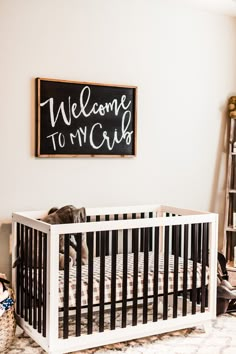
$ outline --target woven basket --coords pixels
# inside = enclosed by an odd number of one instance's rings
[[[3,352],[7,350],[11,344],[15,336],[16,326],[16,325],[14,306],[13,306],[5,312],[0,318],[0,352]]]

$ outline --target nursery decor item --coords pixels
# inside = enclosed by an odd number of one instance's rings
[[[15,335],[16,326],[14,306],[13,293],[11,289],[7,288],[6,284],[10,284],[3,273],[0,273],[0,352],[4,352],[10,346]]]
[[[228,137],[227,168],[225,200],[224,230],[223,249],[223,253],[226,258],[227,262],[227,267],[230,277],[230,273],[235,274],[236,270],[236,262],[234,259],[234,246],[236,246],[236,213],[235,204],[236,182],[235,174],[236,152],[236,96],[231,96],[228,101],[228,117],[229,132]]]
[[[36,78],[36,112],[37,117],[36,128],[36,157],[122,157],[135,156],[136,152],[136,106],[137,86],[128,86],[81,82],[40,78]]]
[[[43,216],[40,220],[48,224],[57,225],[61,224],[78,223],[86,221],[86,212],[84,207],[78,208],[72,205],[66,205],[60,208],[54,207],[49,210],[46,216]],[[77,247],[75,238],[72,234],[69,238],[69,261],[71,267],[76,264],[77,251]],[[64,269],[65,255],[64,256],[65,251],[64,242],[65,238],[63,234],[61,234],[59,240],[59,269]],[[82,237],[82,247],[81,251],[82,255],[82,264],[86,264],[88,255],[87,245],[85,241],[84,237]],[[18,257],[14,263],[13,268],[22,263],[21,257]],[[30,239],[24,241],[21,248],[25,249],[27,241],[29,247],[29,245]],[[38,256],[36,259],[37,267],[40,260]],[[33,253],[32,257],[32,261],[34,264],[34,255]]]
[[[98,208],[86,208],[86,222],[51,225],[40,221],[48,212],[36,211],[13,213],[13,234],[14,238],[13,261],[19,257],[23,260],[13,271],[13,282],[16,295],[16,314],[19,325],[45,350],[50,353],[65,353],[162,333],[204,324],[209,326],[209,321],[216,318],[217,258],[218,214],[208,213],[160,205]],[[70,235],[75,237],[77,248],[76,264],[70,267]],[[60,235],[64,235],[64,268],[59,271],[59,247]],[[86,265],[82,261],[82,240],[84,236],[88,249],[88,260]],[[23,248],[24,241],[27,247]]]

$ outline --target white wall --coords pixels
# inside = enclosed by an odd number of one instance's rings
[[[228,97],[236,92],[236,19],[207,12],[181,5],[181,1],[171,0],[69,0],[38,1],[34,0],[0,0],[0,164],[1,168],[0,179],[1,194],[0,213],[0,271],[10,273],[10,260],[8,252],[8,242],[10,231],[11,211],[46,209],[54,205],[59,206],[69,203],[79,206],[100,206],[145,203],[164,203],[180,206],[219,212],[222,217],[224,205],[225,150],[224,141],[226,120],[225,111]],[[41,159],[34,157],[34,81],[35,77],[43,77],[104,83],[138,85],[138,142],[137,157],[130,159],[95,158]]]

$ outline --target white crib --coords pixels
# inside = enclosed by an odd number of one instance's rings
[[[216,315],[216,280],[218,221],[217,214],[194,211],[159,205],[105,208],[86,208],[87,223],[49,225],[37,219],[45,215],[45,211],[13,213],[13,229],[14,241],[13,262],[17,259],[21,260],[13,272],[13,283],[16,296],[16,314],[19,325],[48,353],[64,353],[176,330],[210,322]],[[69,261],[69,240],[72,234],[77,242],[77,264],[71,268]],[[64,240],[65,252],[64,269],[59,271],[59,238],[61,234],[65,235]],[[88,264],[81,265],[81,255],[82,235],[86,238],[88,249]]]

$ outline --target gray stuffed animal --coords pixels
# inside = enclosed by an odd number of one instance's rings
[[[59,209],[57,208],[51,208],[48,213],[48,215],[44,217],[40,220],[46,223],[53,224],[75,223],[86,222],[86,212],[84,207],[80,208],[77,208],[72,205],[67,205]],[[77,256],[77,245],[74,236],[70,234],[69,258],[70,266],[75,265]],[[59,269],[64,269],[64,235],[62,234],[59,239]],[[88,249],[85,235],[82,235],[81,260],[81,264],[87,264],[88,258]],[[18,257],[14,263],[13,268],[17,266],[22,263],[22,258]],[[34,256],[34,252],[32,252],[32,264],[35,264]],[[37,268],[38,266],[38,258],[37,260]]]
[[[86,221],[86,212],[84,207],[80,208],[77,208],[72,205],[67,205],[59,209],[54,207],[49,210],[48,215],[41,219],[41,221],[51,224],[79,223]],[[72,234],[70,237],[69,255],[70,259],[70,264],[71,266],[76,264],[77,252],[76,253],[77,247],[74,236]],[[60,235],[59,244],[59,269],[64,269],[64,235]],[[81,252],[82,264],[86,264],[88,259],[88,250],[85,238],[85,236],[82,236],[82,247]]]

